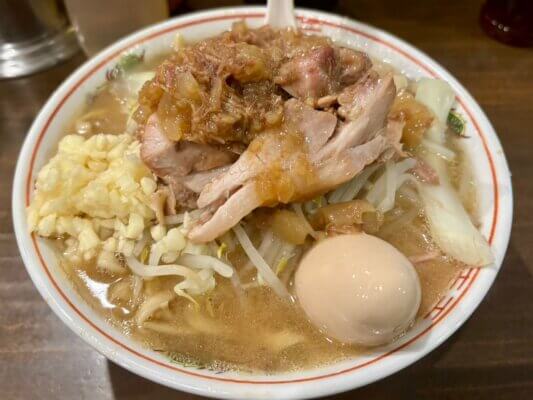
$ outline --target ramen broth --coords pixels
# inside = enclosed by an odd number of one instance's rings
[[[176,298],[169,305],[169,310],[159,310],[151,321],[145,323],[146,328],[139,328],[132,317],[135,305],[131,303],[133,285],[132,276],[111,278],[106,274],[100,272],[93,263],[74,265],[63,262],[63,268],[83,299],[102,315],[105,319],[126,334],[138,340],[149,348],[166,353],[174,359],[188,365],[196,365],[217,370],[232,369],[273,372],[292,370],[323,365],[337,360],[362,354],[366,350],[357,346],[343,344],[325,337],[310,323],[298,305],[281,300],[269,289],[261,287],[249,290],[239,298],[228,279],[217,278],[217,286],[212,292],[197,299],[199,307],[184,298]],[[443,257],[414,265],[421,283],[422,302],[417,316],[424,317],[447,290],[451,281],[462,268],[456,263]],[[414,224],[408,228],[383,237],[406,255],[416,255],[424,252],[428,249],[426,226],[422,217],[417,217]],[[146,295],[166,289],[170,291],[177,282],[176,278],[161,277],[144,283]]]
[[[268,288],[259,286],[240,292],[236,291],[229,279],[216,276],[216,287],[210,293],[195,297],[197,305],[183,297],[173,297],[167,308],[159,310],[140,327],[134,319],[135,309],[146,295],[170,292],[181,279],[176,277],[158,277],[144,280],[141,298],[135,302],[133,293],[139,283],[129,269],[127,274],[114,276],[101,272],[94,262],[70,263],[63,259],[61,263],[66,274],[82,298],[104,318],[122,332],[156,351],[164,353],[181,364],[216,370],[235,369],[249,371],[262,371],[270,373],[314,367],[361,354],[367,350],[358,346],[344,344],[327,338],[310,323],[297,303],[288,302],[279,298]],[[408,257],[422,255],[435,250],[421,208],[400,191],[397,197],[394,209],[388,212],[377,235],[392,244]],[[86,135],[125,132],[128,116],[123,107],[125,99],[117,98],[115,83],[102,86],[77,120],[68,126],[67,132],[80,131]],[[417,316],[423,317],[449,288],[449,284],[463,266],[440,254],[435,258],[415,264],[422,288],[422,302]],[[459,148],[451,144],[459,156],[456,163],[450,163],[454,184],[462,195],[467,210],[474,211],[475,205],[471,181],[464,182],[463,174],[470,174]],[[239,250],[227,254],[237,272],[244,274],[246,263]],[[284,275],[292,292],[292,278],[297,262],[293,260],[292,266]],[[395,228],[400,218],[410,216],[410,223],[401,225],[402,229]],[[64,239],[56,239],[55,244],[61,252],[64,248]]]

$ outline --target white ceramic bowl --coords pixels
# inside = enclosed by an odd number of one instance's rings
[[[377,58],[389,62],[412,78],[437,77],[449,81],[457,95],[457,108],[466,118],[468,139],[464,140],[466,150],[472,158],[479,198],[481,229],[490,242],[495,256],[495,264],[486,268],[465,270],[451,286],[449,291],[430,313],[400,340],[367,356],[344,361],[325,367],[294,373],[267,375],[199,370],[169,362],[164,356],[144,348],[108,325],[78,296],[60,271],[54,254],[45,241],[28,234],[25,209],[29,202],[36,173],[54,152],[65,125],[82,106],[89,94],[105,80],[106,72],[110,70],[123,52],[144,51],[147,60],[168,48],[176,33],[180,32],[186,40],[198,40],[217,34],[229,28],[232,22],[244,18],[251,27],[261,26],[264,16],[264,8],[248,7],[215,10],[181,17],[146,28],[118,42],[87,62],[70,76],[50,98],[32,125],[21,151],[16,170],[13,192],[13,216],[17,240],[26,267],[36,287],[57,315],[80,337],[111,360],[134,373],[168,386],[192,393],[220,398],[293,399],[317,397],[356,388],[387,376],[416,361],[446,340],[472,313],[488,291],[500,267],[508,243],[512,216],[512,196],[510,175],[500,143],[491,125],[476,102],[457,80],[428,56],[397,38],[373,27],[344,18],[320,12],[300,10],[298,16],[301,27],[308,32],[326,35],[345,45],[362,49]]]

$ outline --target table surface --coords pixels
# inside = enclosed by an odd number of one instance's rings
[[[355,2],[339,1],[336,11],[387,30],[414,44],[439,62],[460,80],[480,103],[499,134],[512,169],[515,198],[515,214],[511,242],[501,271],[493,287],[478,309],[463,327],[444,344],[425,358],[395,375],[361,389],[334,397],[339,399],[396,398],[468,399],[479,398],[502,399],[530,399],[533,393],[533,262],[528,260],[533,254],[533,165],[531,152],[533,119],[533,49],[510,48],[488,39],[476,24],[481,1],[385,1],[359,0]],[[25,78],[0,82],[0,250],[0,398],[6,399],[194,399],[198,397],[174,391],[136,376],[110,362],[82,341],[59,321],[36,291],[25,270],[15,242],[11,218],[11,183],[20,146],[32,121],[50,94],[85,58],[79,54],[74,58],[45,72]]]

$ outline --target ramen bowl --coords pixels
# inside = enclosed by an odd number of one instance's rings
[[[344,46],[358,48],[391,65],[412,79],[427,77],[439,78],[449,82],[456,94],[457,110],[466,118],[466,138],[463,142],[464,150],[471,160],[477,191],[480,230],[490,243],[495,259],[491,266],[465,269],[450,284],[449,289],[428,313],[418,320],[414,327],[401,338],[389,345],[371,350],[365,355],[312,369],[276,374],[267,374],[232,371],[214,371],[177,364],[159,353],[148,349],[124,335],[110,325],[82,300],[62,272],[56,254],[45,240],[30,234],[26,221],[26,209],[31,198],[36,174],[54,152],[65,127],[95,89],[104,82],[123,55],[135,53],[149,60],[168,50],[178,32],[187,41],[201,40],[227,30],[233,22],[244,19],[250,27],[258,27],[264,22],[265,8],[245,7],[209,11],[180,17],[146,28],[115,43],[77,69],[52,95],[35,120],[23,145],[16,169],[13,191],[13,217],[18,246],[29,275],[45,300],[64,323],[90,345],[114,362],[136,374],[172,388],[210,397],[239,399],[297,399],[317,397],[353,389],[386,377],[413,363],[437,347],[458,329],[475,310],[491,286],[499,270],[508,244],[512,217],[512,193],[510,175],[501,145],[490,123],[477,103],[460,83],[436,62],[412,46],[381,30],[355,21],[322,12],[297,10],[299,26],[306,32],[328,36]]]

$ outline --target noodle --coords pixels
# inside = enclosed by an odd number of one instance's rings
[[[416,160],[409,158],[396,163],[387,162],[384,173],[380,176],[366,195],[366,199],[376,207],[379,211],[383,213],[390,210],[394,205],[396,192],[405,181],[411,179],[416,182],[414,177],[404,173],[415,166]]]
[[[175,324],[167,322],[151,321],[147,320],[142,323],[142,328],[147,329],[163,334],[173,336],[193,335],[195,332],[191,329],[187,329],[183,327],[179,327]]]
[[[159,293],[147,299],[140,305],[135,318],[138,325],[141,325],[153,315],[160,308],[168,306],[169,301],[175,297],[175,293],[169,291]]]
[[[423,139],[422,141],[422,145],[432,152],[448,161],[452,161],[454,160],[456,156],[455,152],[447,147],[444,146],[429,139]]]
[[[177,214],[173,215],[165,216],[164,219],[166,225],[176,225],[180,224],[184,222],[185,214]]]
[[[243,249],[268,285],[275,291],[277,295],[283,298],[290,299],[291,296],[281,281],[277,277],[270,267],[256,250],[243,228],[239,224],[233,228],[233,230]]]
[[[307,228],[309,232],[309,233],[315,240],[318,239],[318,235],[314,230],[308,221],[304,214],[302,209],[302,205],[298,203],[294,203],[293,205],[292,203],[292,207],[302,222]]]
[[[183,254],[177,259],[179,263],[190,268],[212,269],[222,276],[227,278],[231,277],[234,271],[229,265],[217,259],[217,258],[205,255]]]

